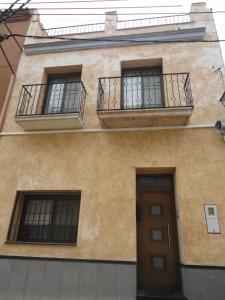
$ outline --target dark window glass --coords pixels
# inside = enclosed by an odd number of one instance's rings
[[[43,110],[45,114],[62,113],[66,113],[77,112],[78,110],[80,94],[81,86],[80,82],[81,78],[81,73],[72,73],[70,74],[65,74],[49,75],[44,105]]]
[[[151,256],[152,268],[161,270],[164,269],[165,269],[165,256],[157,255],[153,255]]]
[[[173,184],[172,179],[173,178],[169,175],[137,175],[137,182],[138,186],[142,189],[151,189],[170,190],[172,191]]]
[[[151,239],[154,241],[162,241],[164,240],[164,236],[163,231],[162,229],[152,229],[151,232]]]
[[[215,215],[214,208],[212,207],[208,207],[208,214],[211,215]]]
[[[138,108],[146,108],[163,107],[163,82],[162,71],[161,67],[151,67],[153,68],[148,68],[128,69],[123,71],[123,106],[125,109]]]
[[[151,211],[150,211],[152,216],[161,216],[162,214],[162,208],[161,204],[156,205],[158,204],[154,204],[149,207],[151,207]]]
[[[28,242],[40,242],[63,243],[76,243],[77,239],[78,224],[80,201],[80,193],[75,193],[71,192],[65,193],[62,192],[58,193],[48,193],[44,192],[34,193],[19,192],[17,198],[15,207],[8,238],[9,241]]]

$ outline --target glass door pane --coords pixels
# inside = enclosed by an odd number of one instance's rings
[[[133,70],[135,71],[129,70],[131,71],[125,71],[123,74],[123,108],[127,109],[132,108],[138,108],[142,107],[142,81],[141,72],[139,71]]]
[[[47,103],[46,110],[45,108],[45,113],[49,114],[54,113],[60,113],[64,94],[65,83],[52,83],[54,84],[50,84],[48,92]]]
[[[80,91],[81,85],[80,87],[80,82],[75,82],[71,83],[66,83],[65,92],[64,101],[63,105],[62,110],[64,113],[69,112],[79,112],[80,95]]]
[[[143,107],[147,108],[150,107],[161,107],[163,106],[162,87],[161,80],[161,76],[145,75],[147,76],[143,76],[143,92],[144,96],[143,103]]]
[[[50,75],[48,79],[48,83],[45,109],[45,113],[49,114],[54,113],[64,113],[78,111],[79,103],[80,91],[80,87],[81,73],[70,73],[68,74],[64,74]]]
[[[163,80],[162,71],[161,67],[154,67],[150,68],[147,68],[143,69],[143,107],[146,108],[162,107],[163,105]]]

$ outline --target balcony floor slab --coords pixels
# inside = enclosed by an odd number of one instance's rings
[[[166,126],[176,126],[186,125],[193,111],[193,106],[187,107],[180,107],[166,108],[144,109],[120,110],[98,111],[98,116],[101,122],[101,123],[104,128],[122,128],[143,127]]]
[[[47,130],[53,130],[74,129],[79,129],[83,127],[83,122],[81,117],[79,113],[70,113],[68,114],[62,114],[40,115],[20,116],[16,116],[15,119],[16,123],[22,128],[26,131]]]

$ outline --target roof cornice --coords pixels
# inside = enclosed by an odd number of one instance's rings
[[[74,51],[90,49],[106,48],[119,47],[148,44],[153,44],[160,40],[160,42],[165,43],[169,40],[173,42],[180,41],[202,41],[204,37],[205,30],[204,26],[199,28],[181,29],[170,31],[137,34],[121,35],[107,36],[95,38],[88,38],[84,40],[81,39],[69,41],[59,41],[30,44],[24,45],[25,54],[30,55],[61,52],[70,51]]]

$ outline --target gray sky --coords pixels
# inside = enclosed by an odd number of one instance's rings
[[[192,2],[199,2],[201,1],[179,0],[125,0],[118,1],[96,2],[85,2],[85,0],[81,3],[46,4],[45,1],[61,1],[59,0],[32,0],[28,6],[38,8],[41,13],[101,13],[103,14],[107,11],[117,10],[118,14],[125,13],[141,13],[152,12],[159,13],[164,12],[169,13],[190,12],[190,6]],[[41,16],[41,21],[46,28],[53,27],[67,26],[81,24],[86,24],[100,22],[104,22],[104,15],[99,15],[97,16]],[[225,39],[225,14],[213,14],[217,28],[218,34],[220,39]],[[225,0],[206,0],[207,6],[215,11],[225,10]],[[152,6],[159,5],[181,5],[181,7],[166,8],[124,9],[118,7],[126,6]],[[152,17],[156,17],[156,15],[131,15],[127,16],[123,15],[118,15],[118,20],[134,19]],[[12,0],[0,0],[0,9],[6,9],[9,5],[1,4],[5,2],[15,2]],[[42,10],[39,8],[63,8],[72,8],[74,9],[62,10]],[[224,61],[225,59],[225,41],[221,45]],[[36,1],[41,2],[41,4],[31,4]],[[21,4],[26,0],[20,0]],[[84,10],[78,8],[80,8],[87,8]],[[88,8],[96,8],[91,10]]]

